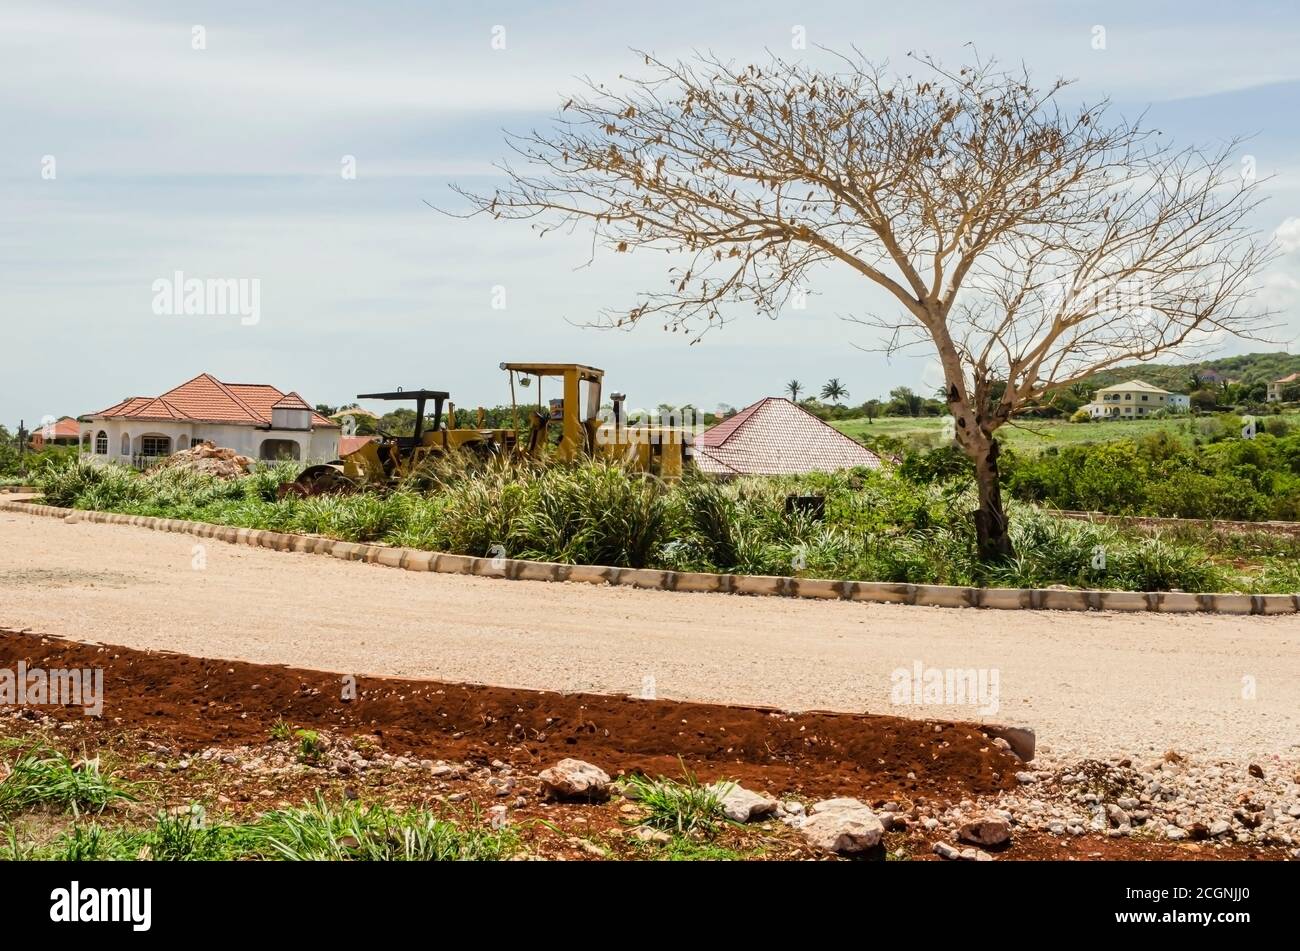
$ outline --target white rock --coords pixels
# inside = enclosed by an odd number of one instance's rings
[[[665,844],[671,841],[671,836],[666,832],[648,827],[644,826],[638,826],[628,833],[630,837],[647,844]]]
[[[732,821],[743,823],[770,816],[777,811],[779,804],[775,798],[749,790],[732,783],[715,783],[710,788],[721,802],[724,814]]]
[[[884,832],[884,826],[867,805],[856,799],[848,798],[837,798],[816,803],[809,808],[809,815],[799,822],[798,830],[815,847],[825,851],[846,854],[860,853],[877,846]]]
[[[1011,838],[1010,822],[1000,815],[988,814],[964,822],[959,829],[959,837],[964,841],[983,846],[999,846],[1008,843]]]
[[[933,844],[933,851],[943,859],[952,860],[958,860],[961,856],[961,852],[949,843],[940,841]]]
[[[566,758],[547,770],[543,770],[539,775],[544,792],[559,798],[602,798],[607,795],[610,781],[609,775],[596,766],[577,759]]]

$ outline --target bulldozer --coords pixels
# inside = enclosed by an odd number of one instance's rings
[[[379,438],[332,462],[306,468],[294,482],[280,486],[280,495],[306,496],[396,485],[418,469],[430,457],[449,452],[470,452],[485,458],[500,455],[571,462],[584,457],[617,460],[632,470],[670,481],[680,478],[689,463],[692,432],[684,427],[662,427],[627,421],[622,393],[611,394],[612,419],[600,419],[603,370],[580,364],[511,362],[498,365],[509,377],[513,428],[484,428],[484,412],[480,407],[477,427],[457,427],[455,411],[448,392],[427,389],[359,394],[356,399],[415,402],[415,429],[410,437],[379,431]],[[521,406],[516,385],[529,388],[535,379],[536,391],[532,405]],[[559,397],[544,399],[543,380],[560,380]]]

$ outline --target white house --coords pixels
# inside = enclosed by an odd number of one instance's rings
[[[80,416],[81,452],[92,460],[139,465],[207,440],[256,459],[271,460],[285,458],[302,461],[326,461],[338,458],[340,425],[318,414],[295,392],[284,392],[271,385],[223,383],[206,372],[156,397],[131,397],[101,411]]]
[[[1187,411],[1190,407],[1190,399],[1187,395],[1173,393],[1137,380],[1097,389],[1093,401],[1083,407],[1094,418],[1136,418],[1148,416],[1162,409],[1174,411]]]

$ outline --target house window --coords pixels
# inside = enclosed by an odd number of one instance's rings
[[[126,457],[131,456],[131,442],[129,433],[124,432],[121,436],[120,443],[120,448],[119,455]]]
[[[148,457],[163,456],[170,455],[171,449],[171,437],[156,435],[141,436],[141,444],[140,455]]]
[[[1148,397],[1145,393],[1142,396],[1142,401],[1146,402],[1147,400],[1148,402]]]
[[[95,446],[94,453],[100,455],[108,455],[108,441],[107,432],[100,430],[95,437]]]
[[[189,447],[192,448],[196,447],[202,444],[204,440],[197,436],[195,436],[190,439],[189,443]]]
[[[1132,400],[1132,394],[1124,394],[1124,398],[1127,402]]]

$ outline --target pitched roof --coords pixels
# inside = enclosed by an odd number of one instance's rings
[[[63,417],[47,427],[43,425],[36,430],[34,435],[52,439],[69,438],[80,438],[80,425],[74,417]]]
[[[308,404],[295,392],[290,392],[273,405],[273,409],[310,410],[313,408]]]
[[[273,386],[257,384],[226,384],[205,372],[157,397],[131,397],[103,410],[88,415],[96,417],[219,423],[242,425],[270,426],[272,409],[286,401],[290,403],[279,408],[311,409],[296,393],[286,394]],[[336,428],[337,424],[313,412],[312,426]]]
[[[1294,373],[1272,382],[1278,384],[1283,384],[1297,382],[1300,378],[1300,373]]]
[[[1097,392],[1112,391],[1123,391],[1130,390],[1153,393],[1167,394],[1169,391],[1163,389],[1138,380],[1131,380],[1127,382],[1106,387],[1099,388]]]
[[[856,467],[881,468],[882,462],[879,456],[787,399],[768,396],[696,437],[694,441],[694,455],[697,468],[702,472],[717,474],[794,474]]]

